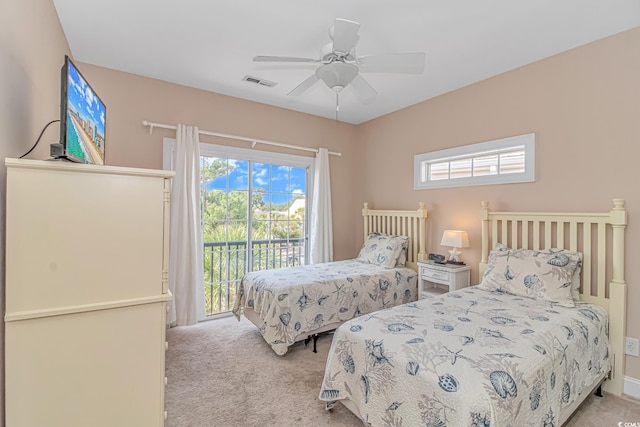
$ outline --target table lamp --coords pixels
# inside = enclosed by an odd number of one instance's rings
[[[447,262],[453,264],[465,264],[459,260],[461,253],[457,248],[465,248],[469,247],[468,235],[466,231],[454,230],[445,230],[441,242],[441,246],[448,246],[454,248],[451,250],[449,250],[450,258]]]

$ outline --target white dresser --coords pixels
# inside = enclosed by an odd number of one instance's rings
[[[5,333],[6,425],[21,427],[90,427],[163,426],[166,415],[164,408],[166,302],[172,298],[167,288],[170,177],[173,172],[48,161],[6,159],[7,173],[6,230],[6,292]]]

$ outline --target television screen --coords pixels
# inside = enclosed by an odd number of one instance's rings
[[[65,56],[65,63],[62,70],[61,129],[61,141],[63,153],[63,157],[76,162],[99,164],[105,164],[105,131],[106,109],[104,104],[83,77],[68,56]]]

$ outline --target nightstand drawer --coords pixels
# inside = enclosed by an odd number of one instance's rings
[[[444,271],[431,268],[426,268],[422,267],[420,273],[422,279],[424,279],[444,282],[445,283],[449,283],[451,273],[448,271]]]
[[[420,278],[419,276],[418,298],[421,299],[430,296],[441,295],[446,292],[453,291],[469,286],[470,282],[470,267],[465,265],[460,266],[456,265],[443,265],[424,262],[418,262]]]

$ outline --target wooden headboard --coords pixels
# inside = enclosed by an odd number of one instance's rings
[[[362,211],[364,226],[364,239],[372,232],[377,232],[390,235],[400,235],[409,237],[407,252],[407,266],[417,271],[418,270],[417,261],[427,261],[426,242],[426,226],[427,210],[425,207],[424,202],[420,202],[417,210],[373,210],[368,208],[368,203],[364,203]]]
[[[609,315],[609,340],[613,354],[613,367],[611,380],[602,385],[606,391],[618,395],[622,394],[624,387],[624,375],[626,320],[626,285],[624,275],[624,244],[627,216],[623,199],[613,199],[613,207],[611,211],[603,213],[558,213],[520,212],[494,212],[489,209],[488,202],[481,202],[480,218],[482,225],[482,251],[479,269],[480,282],[486,268],[490,250],[499,242],[513,248],[534,249],[559,248],[583,252],[583,259],[580,296],[581,300],[599,305],[606,309]]]

